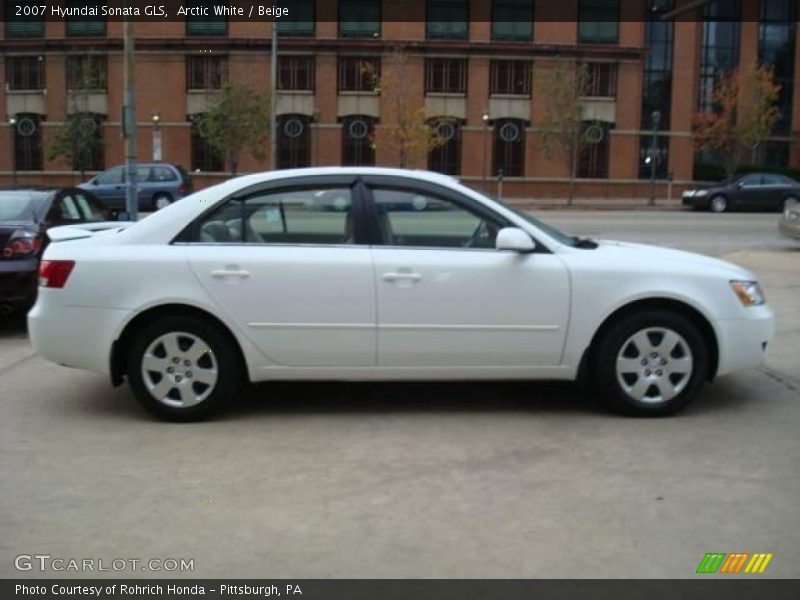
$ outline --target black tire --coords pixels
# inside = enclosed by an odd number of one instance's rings
[[[717,213],[721,213],[725,212],[729,210],[729,201],[724,195],[718,194],[709,199],[708,209],[712,212]]]
[[[593,351],[593,376],[602,400],[613,410],[627,415],[656,417],[673,414],[681,410],[692,401],[707,378],[709,366],[708,346],[698,328],[692,320],[678,313],[664,310],[648,310],[623,317],[609,327]],[[683,390],[672,398],[659,401],[641,401],[628,393],[618,379],[631,376],[617,374],[617,361],[625,345],[629,349],[628,342],[635,334],[652,328],[669,330],[679,335],[688,346],[691,354],[691,371],[684,380],[675,374]],[[656,387],[650,386],[645,393],[661,390],[659,382],[654,382]],[[679,360],[686,357],[678,356],[674,359],[670,356],[670,360]],[[637,383],[635,378],[629,385]],[[642,359],[654,360],[648,356]],[[652,336],[659,337],[653,331]]]
[[[160,208],[164,208],[173,202],[172,198],[169,194],[165,193],[158,193],[153,196],[151,203],[151,209],[154,211],[160,210]],[[159,207],[159,204],[165,202],[167,203]]]
[[[235,398],[243,382],[243,367],[238,359],[240,355],[229,333],[223,330],[216,324],[191,316],[167,316],[149,324],[137,333],[132,343],[127,362],[127,376],[130,387],[136,397],[147,410],[162,419],[172,421],[197,421],[206,419],[216,412],[226,403]],[[151,394],[142,374],[142,363],[145,353],[150,345],[159,338],[170,333],[187,333],[197,337],[207,345],[216,364],[217,379],[206,398],[197,404],[185,407],[168,405]]]

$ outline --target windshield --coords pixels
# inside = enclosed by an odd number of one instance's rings
[[[20,192],[0,192],[0,222],[31,222],[36,221],[36,217],[41,203],[41,199],[28,193]]]

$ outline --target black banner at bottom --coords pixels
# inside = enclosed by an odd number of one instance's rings
[[[60,600],[71,600],[91,598],[107,600],[138,599],[166,600],[203,598],[211,600],[235,598],[240,599],[271,598],[313,600],[528,600],[536,599],[577,600],[585,599],[646,600],[674,599],[689,600],[696,598],[736,600],[743,599],[795,600],[800,597],[800,580],[732,579],[711,578],[686,580],[344,580],[261,580],[253,579],[231,580],[148,580],[78,579],[3,580],[0,584],[0,599],[29,598]]]

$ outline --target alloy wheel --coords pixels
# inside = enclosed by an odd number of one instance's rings
[[[724,196],[715,196],[711,201],[710,205],[712,212],[719,213],[726,212],[728,203],[727,200]]]
[[[628,338],[622,345],[616,361],[616,373],[619,384],[630,397],[639,402],[650,404],[657,404],[667,402],[682,392],[690,381],[695,366],[689,345],[681,335],[670,329],[663,327],[653,327],[641,330]]]

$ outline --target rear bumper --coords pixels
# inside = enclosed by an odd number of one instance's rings
[[[36,297],[38,282],[38,258],[20,260],[6,260],[0,261],[0,304],[7,304],[15,307],[23,307],[32,305]]]
[[[773,313],[769,305],[763,305],[746,309],[750,311],[750,317],[745,319],[725,319],[717,321],[719,341],[719,357],[717,375],[722,375],[739,370],[757,367],[763,364],[766,354],[767,343],[773,339],[775,326]]]
[[[125,322],[130,311],[126,310],[64,305],[58,301],[59,290],[41,289],[34,306],[28,314],[28,330],[34,351],[47,360],[66,366],[90,370],[108,375],[110,371],[110,355],[113,341]]]

